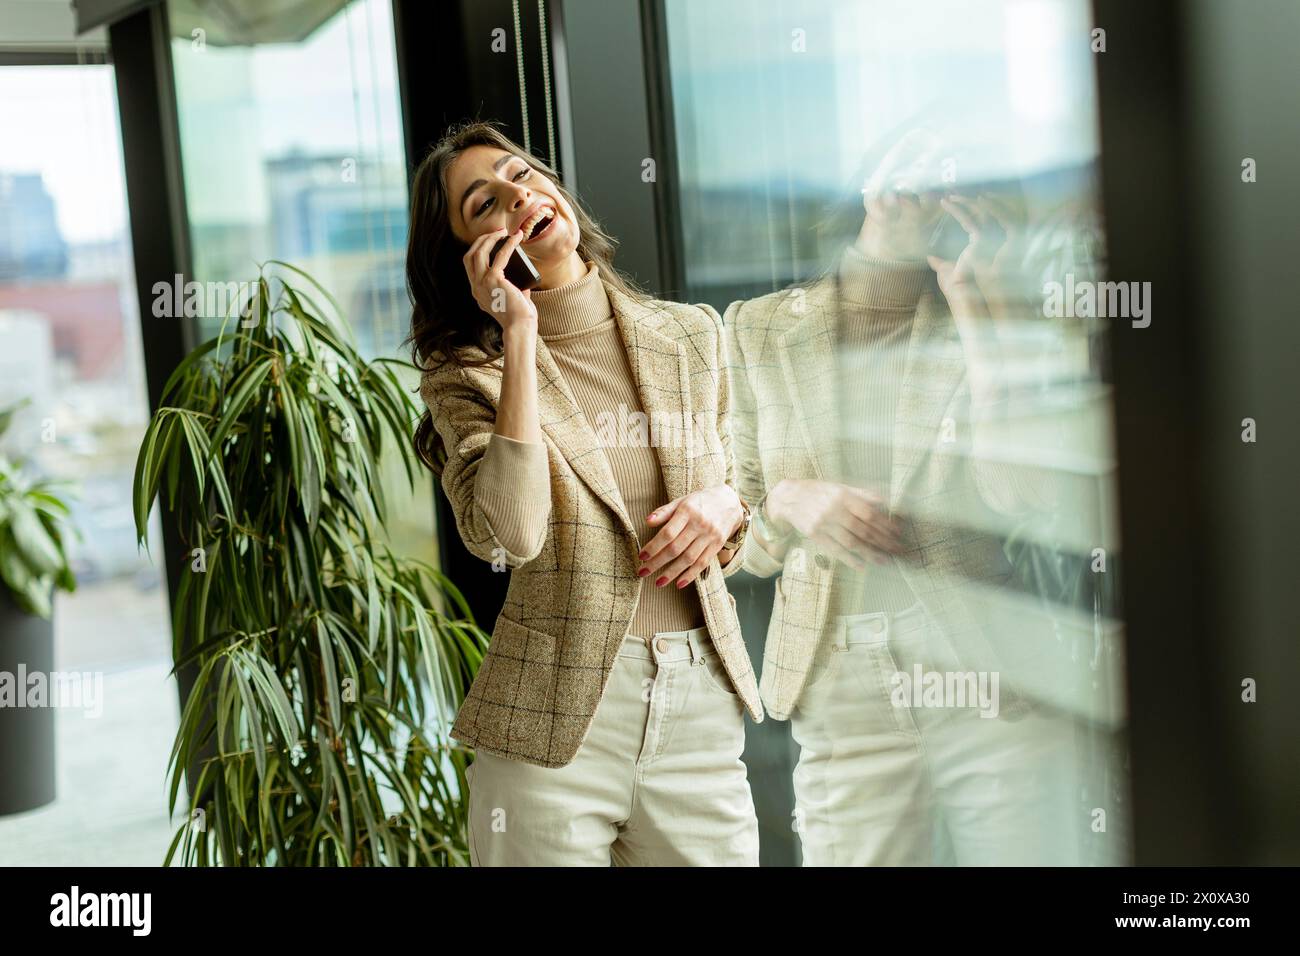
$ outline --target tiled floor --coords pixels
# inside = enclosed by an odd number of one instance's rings
[[[175,830],[167,819],[165,770],[179,717],[176,684],[168,675],[170,661],[159,662],[103,675],[103,715],[92,719],[75,710],[59,709],[56,719],[57,799],[50,805],[22,814],[0,818],[0,865],[99,865],[160,866]],[[177,806],[184,808],[183,788]]]
[[[75,709],[56,710],[57,799],[47,806],[22,814],[0,817],[0,865],[101,865],[160,866],[176,827],[167,819],[166,764],[179,720],[177,684],[170,676],[170,635],[161,590],[138,591],[128,582],[105,582],[59,598],[55,614],[56,670],[103,672],[102,714],[94,719]],[[182,787],[177,808],[185,807]]]

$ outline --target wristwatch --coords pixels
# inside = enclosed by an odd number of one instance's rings
[[[782,544],[791,539],[797,534],[797,529],[788,524],[784,531],[777,527],[766,508],[768,494],[766,491],[755,508],[760,528],[759,534],[761,538],[774,544]]]
[[[742,511],[742,519],[736,530],[723,546],[725,550],[737,550],[743,542],[752,520],[752,513],[748,504],[738,496]]]

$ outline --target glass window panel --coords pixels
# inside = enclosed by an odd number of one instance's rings
[[[812,862],[1113,863],[1128,859],[1121,631],[1110,395],[1104,347],[1107,322],[1144,322],[1141,288],[1105,287],[1090,5],[1082,0],[825,0],[770,5],[734,0],[665,0],[686,296],[728,312],[738,470],[753,501],[767,494],[773,520],[756,525],[771,547],[776,605],[748,642],[765,655],[765,699],[793,715],[796,842]],[[765,769],[753,784],[777,794],[789,786],[791,768]],[[880,558],[860,571],[836,553],[846,543],[856,555]],[[969,675],[972,697],[958,703],[957,690]]]
[[[0,445],[6,457],[28,461],[32,474],[70,482],[72,519],[81,539],[69,542],[78,589],[54,595],[55,672],[79,679],[83,706],[56,706],[57,799],[43,808],[0,820],[0,863],[9,865],[92,864],[158,865],[172,832],[158,775],[167,758],[179,713],[174,685],[168,680],[171,647],[166,592],[159,567],[136,545],[131,493],[136,456],[149,416],[112,67],[102,65],[0,67],[0,259],[0,408],[27,399]],[[156,515],[150,535],[152,554],[161,553]]]
[[[407,218],[406,164],[401,125],[391,4],[375,0],[327,0],[302,5],[294,14],[261,19],[239,15],[239,6],[169,0],[182,158],[195,280],[233,283],[254,277],[258,263],[278,258],[310,273],[335,297],[355,331],[363,353],[371,357],[405,354],[399,347],[410,327],[404,270]],[[419,468],[415,495],[408,494],[399,458],[383,461],[394,547],[425,560],[435,560],[431,477]],[[200,321],[202,338],[216,334],[222,319],[210,316]],[[410,373],[402,378],[414,390],[417,378]]]

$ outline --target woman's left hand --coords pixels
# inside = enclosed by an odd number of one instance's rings
[[[674,580],[678,588],[685,587],[701,573],[735,531],[744,517],[738,493],[729,485],[724,484],[688,494],[657,509],[646,519],[649,525],[661,529],[639,554],[642,566],[638,573],[641,578],[656,573],[655,585],[661,588]]]
[[[1003,338],[1008,317],[1004,307],[1009,300],[1006,290],[1011,256],[1013,229],[1005,212],[984,197],[979,201],[957,197],[943,200],[941,206],[967,231],[969,242],[954,262],[929,255],[928,262],[936,274],[939,286],[948,303],[963,346],[975,406],[992,405],[1005,396],[1006,380]],[[997,214],[990,212],[991,207],[1000,209]]]

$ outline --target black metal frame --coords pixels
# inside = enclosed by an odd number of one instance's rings
[[[641,0],[643,57],[646,68],[646,113],[652,154],[660,158],[659,167],[666,175],[660,177],[654,192],[655,208],[655,236],[658,248],[659,272],[656,294],[666,299],[679,300],[686,295],[684,253],[675,120],[669,63],[670,54],[664,0]]]
[[[132,248],[150,410],[160,407],[167,378],[192,347],[194,330],[185,317],[159,318],[153,315],[151,290],[157,281],[173,283],[173,276],[190,274],[189,232],[185,202],[169,32],[165,4],[154,4],[110,25],[109,35],[117,87]],[[187,559],[176,527],[163,510],[161,523],[163,560],[170,609],[174,611],[174,602]],[[193,664],[177,671],[180,704],[183,713],[199,669]],[[194,795],[204,751],[194,755],[187,769],[188,791]]]
[[[499,120],[505,133],[520,143],[524,141],[516,59],[512,45],[507,53],[490,52],[491,30],[502,27],[514,43],[513,10],[509,0],[459,0],[435,5],[423,0],[393,0],[399,82],[408,166],[408,182],[423,157],[451,123],[472,119]],[[458,534],[450,504],[439,486],[435,492],[435,518],[440,564],[465,597],[479,624],[490,631],[504,601],[509,577],[468,552]],[[534,152],[563,169],[564,157],[545,157],[547,140],[542,80],[537,0],[520,0],[520,31],[525,53],[525,85],[528,100],[529,132]],[[549,36],[555,37],[557,12],[552,4],[547,7]],[[564,141],[557,131],[557,151]]]
[[[0,67],[13,66],[57,66],[80,65],[103,65],[112,62],[107,51],[98,49],[86,49],[84,50],[44,50],[34,51],[12,50],[0,50]]]
[[[676,209],[673,187],[675,160],[671,138],[671,122],[664,122],[666,79],[659,70],[662,40],[653,3],[594,0],[562,0],[561,24],[565,69],[563,96],[566,123],[573,140],[572,168],[565,181],[618,243],[617,267],[655,295],[667,295],[680,284],[670,251],[680,247],[670,221]],[[641,181],[642,163],[647,157],[655,160],[656,178],[653,184]]]
[[[1298,723],[1296,695],[1277,685],[1266,703],[1266,676],[1300,672],[1291,601],[1299,520],[1293,478],[1300,463],[1292,430],[1296,392],[1287,363],[1299,347],[1292,295],[1295,252],[1267,232],[1290,233],[1300,194],[1288,172],[1300,158],[1300,146],[1285,121],[1297,113],[1294,86],[1263,78],[1268,68],[1285,69],[1290,36],[1276,20],[1285,5],[1262,5],[1209,39],[1192,42],[1214,5],[1193,0],[1095,0],[1095,24],[1107,30],[1107,51],[1097,55],[1101,114],[1103,193],[1111,279],[1150,282],[1157,307],[1147,328],[1111,322],[1122,541],[1135,861],[1140,865],[1236,865],[1296,860],[1300,845],[1294,802],[1298,776],[1293,737]],[[1240,442],[1240,419],[1251,414],[1273,434],[1252,447]],[[1267,149],[1259,184],[1242,185],[1238,163]],[[1260,704],[1242,703],[1240,681],[1250,675],[1261,681]],[[1235,97],[1216,89],[1236,82]]]

